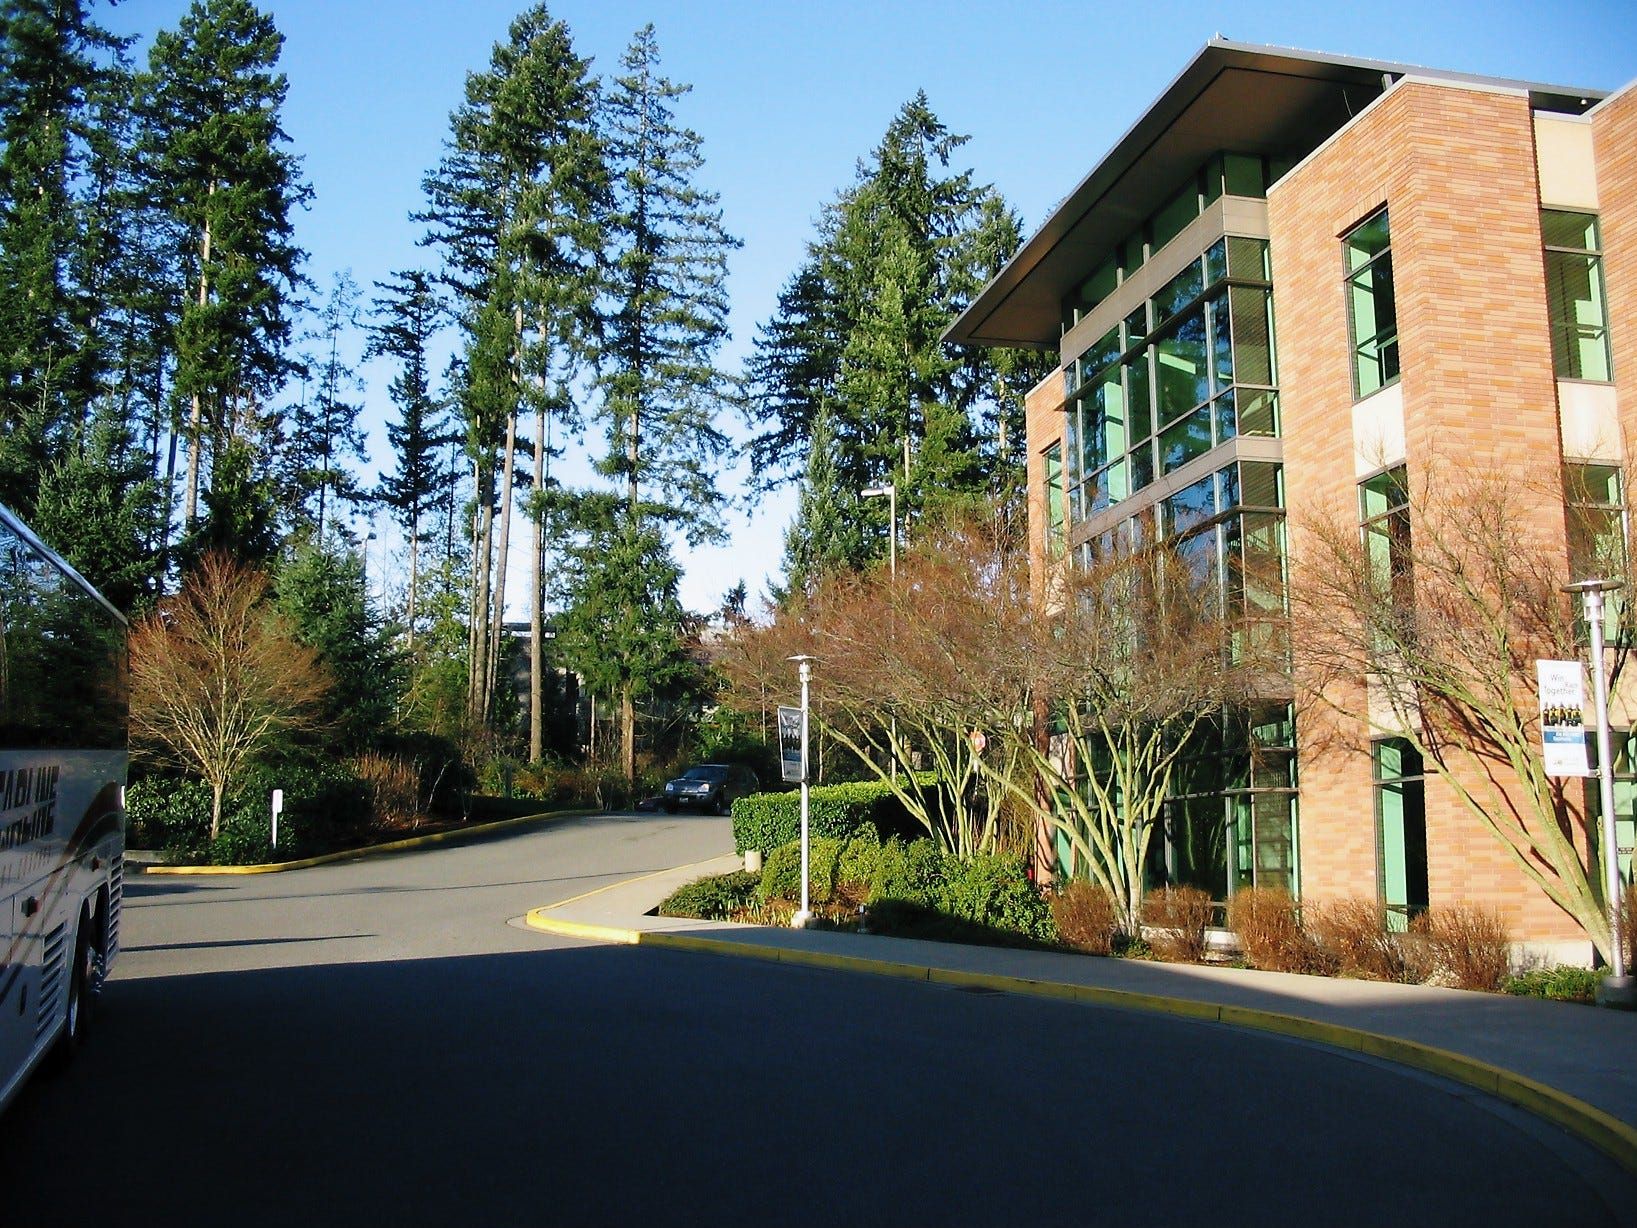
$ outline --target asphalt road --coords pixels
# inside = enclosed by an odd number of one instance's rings
[[[579,820],[411,854],[252,879],[131,879],[122,959],[90,1043],[67,1073],[36,1079],[0,1120],[0,1228],[26,1224],[446,1225],[635,1224],[1483,1224],[1630,1225],[1637,1191],[1614,1167],[1558,1130],[1462,1087],[1322,1047],[1176,1019],[677,952],[573,943],[507,925],[530,907],[725,851],[726,821],[680,815]]]

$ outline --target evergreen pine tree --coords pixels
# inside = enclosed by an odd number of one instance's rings
[[[602,469],[623,482],[629,515],[652,511],[678,524],[691,542],[719,537],[722,497],[715,474],[730,459],[731,443],[718,424],[721,412],[734,402],[732,383],[714,366],[715,353],[727,336],[726,258],[740,243],[724,230],[717,196],[695,183],[703,162],[700,136],[675,122],[674,103],[692,89],[659,76],[659,48],[651,25],[638,32],[625,55],[608,100],[606,123],[615,184],[614,249],[608,276],[610,302],[602,364],[609,450]]]
[[[298,269],[305,255],[294,241],[290,212],[311,198],[279,123],[288,83],[276,69],[283,42],[270,17],[245,0],[195,0],[174,31],[159,32],[152,45],[147,76],[148,169],[159,204],[186,238],[180,257],[186,292],[176,332],[175,388],[189,406],[185,432],[189,448],[184,518],[193,521],[203,477],[202,452],[247,435],[261,403],[289,371],[290,307],[302,280]]]
[[[74,185],[84,169],[92,122],[88,98],[98,88],[103,74],[94,58],[119,48],[119,42],[91,21],[85,0],[5,0],[0,6],[0,499],[27,515],[32,513],[40,479],[67,434],[84,423],[96,386],[100,356],[85,330],[86,302],[72,275],[82,216]]]
[[[397,366],[388,390],[400,417],[386,425],[397,468],[383,473],[374,496],[392,511],[408,543],[410,570],[405,620],[409,647],[413,648],[416,625],[423,518],[436,498],[442,451],[450,431],[442,407],[432,396],[427,353],[442,320],[442,304],[427,273],[418,270],[395,273],[390,281],[375,283],[381,295],[375,300],[368,355],[390,358]]]
[[[951,171],[951,158],[967,138],[950,134],[919,94],[900,110],[852,185],[827,209],[801,268],[787,285],[775,316],[760,328],[749,370],[753,382],[748,414],[757,432],[750,447],[763,488],[802,475],[803,498],[786,543],[789,588],[799,591],[830,567],[857,567],[885,554],[888,528],[883,503],[855,507],[858,490],[887,481],[896,483],[900,515],[907,523],[974,500],[1009,496],[1014,490],[1008,470],[1016,464],[1022,393],[1047,369],[1037,357],[944,347],[939,338],[944,328],[1022,241],[1018,219],[993,189],[975,185],[971,171]],[[816,442],[820,421],[826,427],[826,445]]]
[[[677,596],[680,575],[658,522],[637,520],[607,497],[593,496],[581,501],[582,529],[567,549],[558,585],[564,608],[557,625],[557,649],[593,693],[618,700],[623,712],[621,762],[627,780],[635,779],[636,707],[683,687],[696,677],[697,668],[687,648],[688,617]]]

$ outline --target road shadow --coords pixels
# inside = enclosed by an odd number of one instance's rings
[[[716,1224],[740,1222],[1138,1224],[1619,1223],[1585,1179],[1584,1158],[1564,1160],[1522,1115],[1448,1085],[1320,1048],[1211,1025],[1007,996],[973,996],[938,987],[642,948],[558,945],[537,952],[160,977],[111,984],[89,1045],[66,1075],[34,1082],[0,1121],[0,1180],[7,1223],[228,1221],[246,1225],[413,1224]],[[96,1122],[95,1163],[73,1143]],[[1599,1170],[1612,1199],[1637,1192]]]

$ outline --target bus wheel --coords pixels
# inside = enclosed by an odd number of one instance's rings
[[[64,1026],[57,1047],[58,1061],[66,1062],[83,1043],[89,1022],[97,978],[97,954],[91,942],[90,928],[83,914],[76,932],[73,962],[69,970],[69,975]]]

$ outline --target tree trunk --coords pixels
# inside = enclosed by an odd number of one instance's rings
[[[211,785],[212,791],[212,811],[210,829],[210,841],[214,843],[219,835],[225,785],[224,781],[213,781]]]
[[[544,489],[547,411],[543,375],[541,400],[537,409],[533,464],[535,507],[531,519],[530,653],[530,744],[529,756],[531,763],[540,760],[543,753],[543,587],[543,510],[540,504]]]
[[[627,783],[634,783],[635,775],[635,716],[634,703],[631,681],[622,684],[621,699],[622,745],[621,749],[622,769]]]
[[[414,645],[418,577],[418,559],[419,515],[418,510],[411,515],[410,534],[410,572],[406,613],[407,635],[407,646],[412,652]]]
[[[190,416],[189,452],[184,526],[191,526],[196,519],[200,476],[200,459],[202,406],[200,395],[196,386],[191,395]],[[202,309],[208,304],[208,269],[212,248],[212,234],[209,219],[207,214],[201,238],[201,262],[197,304]],[[217,187],[213,181],[209,186],[207,195],[213,196]]]
[[[502,642],[506,595],[505,591],[513,494],[517,414],[515,407],[509,412],[504,448],[500,505],[500,526],[496,561],[495,594],[491,607],[487,669],[487,693],[492,696],[497,685]]]
[[[476,480],[479,504],[476,514],[478,525],[472,567],[473,600],[471,625],[469,629],[471,650],[469,685],[470,713],[474,727],[487,723],[489,707],[489,635],[493,522],[493,502],[488,481],[481,472]]]

